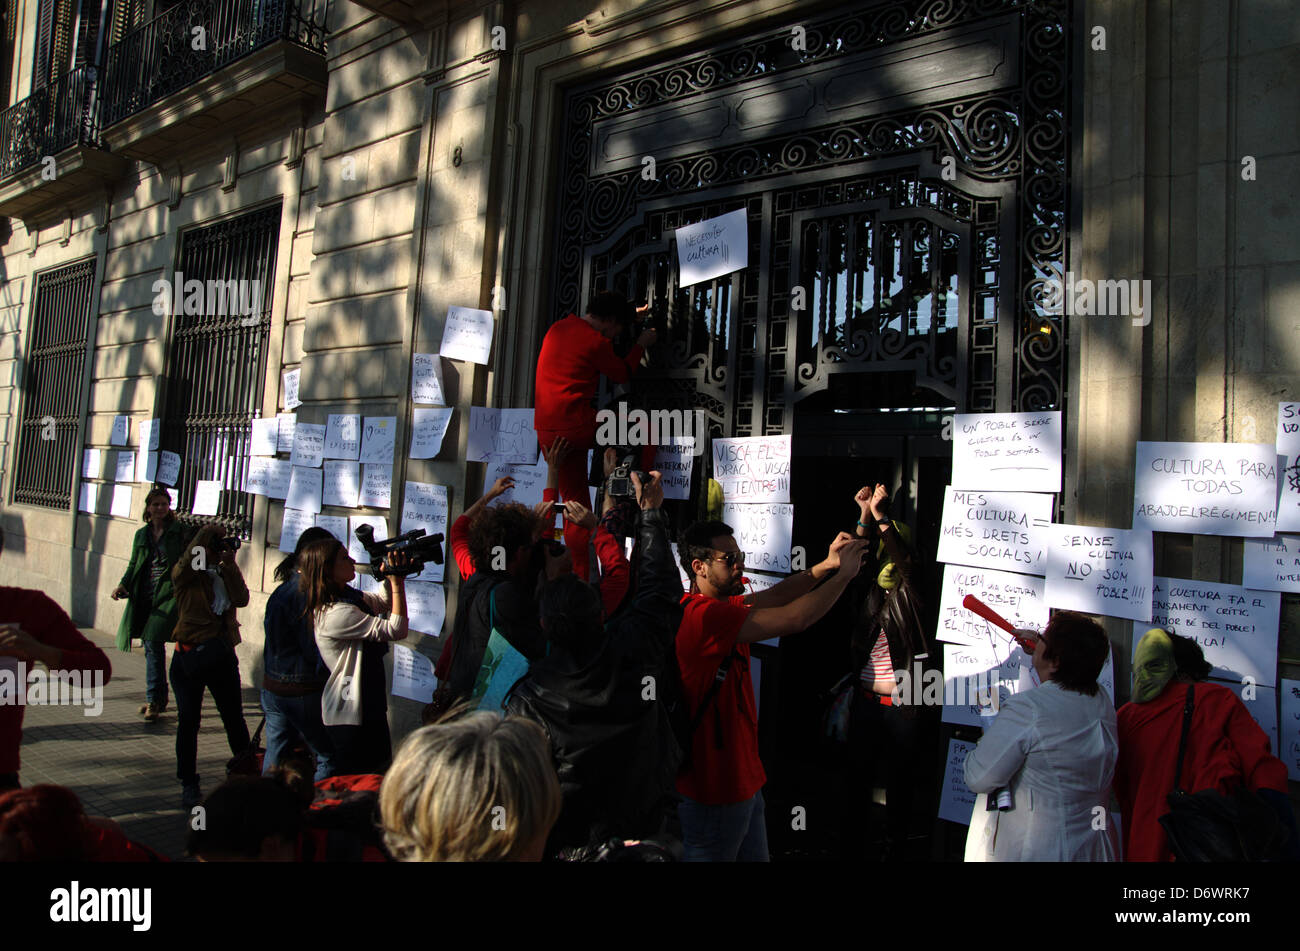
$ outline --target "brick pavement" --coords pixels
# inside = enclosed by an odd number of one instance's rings
[[[21,751],[21,785],[52,783],[72,788],[80,797],[88,814],[115,819],[129,837],[173,859],[183,858],[189,818],[181,809],[181,787],[175,776],[175,699],[171,696],[167,712],[155,723],[145,723],[137,711],[145,696],[145,656],[140,648],[124,654],[114,648],[115,636],[99,630],[83,629],[82,633],[109,654],[113,675],[104,689],[104,705],[100,716],[86,716],[81,706],[33,706],[26,708]],[[198,744],[198,767],[205,793],[213,791],[225,778],[225,764],[231,755],[216,707],[206,691]],[[244,715],[251,734],[262,716],[256,689],[243,688]],[[168,646],[168,664],[175,648]]]

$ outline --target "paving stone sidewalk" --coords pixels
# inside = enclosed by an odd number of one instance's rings
[[[129,653],[117,651],[113,634],[84,628],[81,632],[109,655],[113,675],[104,688],[103,711],[97,716],[86,716],[84,706],[30,706],[26,708],[22,740],[20,782],[26,787],[49,782],[71,788],[81,799],[88,814],[116,819],[128,837],[174,859],[183,859],[189,816],[181,810],[181,786],[175,776],[175,698],[170,696],[167,712],[155,723],[145,723],[137,710],[145,701],[145,655],[138,647]],[[198,768],[205,794],[214,790],[225,780],[225,765],[231,755],[219,715],[209,693],[205,692],[198,746]],[[244,715],[251,734],[262,716],[257,691],[245,686],[243,693]],[[174,648],[169,644],[167,652],[169,666]]]

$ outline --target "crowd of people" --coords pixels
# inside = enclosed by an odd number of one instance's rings
[[[626,382],[655,336],[644,330],[624,357],[611,343],[633,316],[628,301],[602,293],[583,317],[571,315],[548,331],[538,362],[536,421],[548,479],[540,504],[498,503],[514,482],[501,478],[453,523],[447,541],[460,575],[456,613],[434,668],[439,686],[419,728],[392,751],[383,656],[409,632],[404,582],[410,556],[393,552],[383,562],[384,597],[358,591],[348,546],[322,528],[307,529],[278,568],[266,611],[262,702],[267,734],[260,775],[235,775],[204,799],[195,761],[203,690],[216,702],[236,768],[253,750],[241,703],[236,610],[250,601],[233,546],[213,524],[186,538],[163,490],[152,491],[116,597],[128,598],[118,644],[146,643],[146,721],[166,712],[165,642],[174,641],[169,681],[177,704],[176,758],[184,808],[204,805],[207,821],[191,835],[190,852],[201,860],[593,861],[768,861],[769,849],[750,647],[755,642],[800,634],[826,618],[848,627],[853,669],[835,692],[827,722],[847,743],[867,791],[874,767],[886,785],[886,843],[897,846],[907,834],[908,806],[920,781],[916,764],[934,756],[916,707],[899,702],[897,672],[939,664],[908,527],[890,517],[886,486],[864,486],[844,508],[857,521],[830,539],[822,560],[764,590],[745,592],[745,556],[730,525],[710,516],[676,532],[676,563],[660,473],[645,465],[645,448],[596,446],[594,402],[600,375]],[[965,762],[965,782],[979,794],[966,847],[970,861],[1168,859],[1180,845],[1166,834],[1171,791],[1249,792],[1276,818],[1268,857],[1297,857],[1284,765],[1270,754],[1266,737],[1230,690],[1205,682],[1210,670],[1195,643],[1156,628],[1138,647],[1133,698],[1117,712],[1097,682],[1112,646],[1095,620],[1058,611],[1043,632],[1024,632],[1041,686],[1010,697]],[[50,787],[17,788],[21,708],[0,708],[0,804],[0,857],[109,855],[156,860]],[[42,594],[0,588],[12,622],[0,636],[0,655],[109,670],[106,657]],[[603,478],[596,513],[589,508],[585,455],[592,449]],[[631,460],[630,490],[615,487]],[[1123,851],[1112,818],[1113,800],[1121,819]]]

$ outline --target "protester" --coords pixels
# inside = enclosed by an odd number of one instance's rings
[[[197,767],[197,743],[204,689],[209,690],[220,714],[232,755],[245,753],[251,741],[242,710],[242,697],[238,661],[234,648],[240,641],[236,609],[249,604],[249,591],[235,559],[235,552],[225,541],[225,529],[213,523],[200,529],[175,563],[171,573],[177,604],[178,617],[175,633],[177,644],[170,670],[171,684],[177,700],[177,775],[183,786],[182,805],[188,811],[203,799]]]
[[[208,796],[204,804],[204,822],[191,825],[187,853],[203,862],[254,861],[267,862],[291,862],[296,860],[298,842],[303,824],[301,807],[293,792],[274,778],[238,776],[230,779]]]
[[[127,569],[111,596],[115,600],[128,598],[117,632],[117,648],[129,652],[132,640],[142,639],[146,661],[146,703],[139,710],[146,722],[155,722],[168,706],[166,643],[172,638],[177,618],[176,606],[170,570],[180,556],[186,539],[186,532],[171,510],[171,497],[165,489],[155,487],[146,495],[143,519],[147,524],[136,532]]]
[[[559,489],[563,501],[587,501],[586,452],[594,447],[597,428],[594,402],[601,373],[615,383],[626,383],[638,367],[646,349],[654,344],[658,336],[652,328],[642,332],[625,357],[615,355],[611,341],[634,314],[631,304],[618,294],[606,292],[595,295],[584,317],[571,314],[551,326],[544,338],[537,363],[534,425],[543,450],[548,449],[556,438],[564,437],[574,449],[561,470]],[[565,543],[572,554],[575,572],[583,581],[588,579],[587,545],[591,533],[583,526],[570,522],[565,525]]]
[[[1037,639],[1032,661],[1041,686],[1014,695],[1000,704],[999,712],[965,762],[964,775],[967,786],[976,793],[987,793],[991,805],[980,830],[973,822],[967,846],[968,861],[1115,861],[1118,857],[1115,831],[1108,819],[1109,800],[1117,753],[1116,722],[1112,701],[1096,682],[1112,649],[1104,631],[1094,620],[1071,612],[1057,612]],[[999,791],[1004,789],[1011,802],[1006,810],[995,809]]]
[[[1271,806],[1289,837],[1289,859],[1299,859],[1295,818],[1289,798],[1286,765],[1271,753],[1269,739],[1236,695],[1227,687],[1205,682],[1212,669],[1196,641],[1153,627],[1139,641],[1134,659],[1132,700],[1118,711],[1119,755],[1113,788],[1121,810],[1125,861],[1174,861],[1174,856],[1160,818],[1170,811],[1167,798],[1177,784],[1188,794],[1211,789],[1225,796],[1244,786]],[[1181,777],[1174,777],[1189,687],[1192,692],[1192,716]]]
[[[0,604],[3,608],[3,616],[0,620],[0,676],[12,676],[11,687],[16,687],[18,678],[26,675],[26,665],[43,663],[51,673],[65,673],[78,676],[83,685],[93,683],[96,677],[102,678],[98,686],[108,683],[112,672],[109,660],[103,651],[83,636],[63,610],[42,591],[0,586]],[[11,701],[0,703],[0,791],[18,788],[24,703]],[[0,527],[0,553],[4,545],[4,532]]]
[[[61,786],[44,784],[0,793],[0,862],[153,862],[166,860],[152,850],[128,839],[116,822],[103,818],[87,816],[79,799],[73,791]]]
[[[297,562],[307,545],[334,538],[325,528],[311,527],[301,533],[293,552],[284,558],[275,570],[274,576],[279,585],[268,599],[265,616],[264,677],[261,692],[261,700],[266,722],[266,749],[263,761],[263,775],[269,775],[295,742],[305,742],[315,757],[315,779],[320,780],[335,774],[333,743],[322,721],[322,693],[330,672],[320,654],[302,590]]]
[[[383,782],[380,799],[386,842],[396,860],[411,862],[469,861],[540,861],[549,832],[560,812],[561,796],[545,733],[536,723],[517,717],[503,717],[487,712],[477,712],[421,728],[407,737]]]
[[[681,564],[692,580],[690,592],[683,597],[684,613],[675,644],[684,693],[694,722],[690,766],[680,774],[676,786],[682,797],[679,809],[687,861],[768,861],[762,789],[766,778],[758,753],[756,708],[749,670],[749,643],[803,631],[825,615],[860,569],[865,543],[841,532],[831,544],[826,560],[766,590],[745,596],[741,593],[744,558],[729,526],[715,520],[695,524],[681,536]]]
[[[547,845],[546,855],[598,846],[610,838],[639,839],[661,834],[671,812],[673,780],[680,757],[665,704],[673,640],[681,619],[681,587],[668,540],[659,472],[645,485],[633,474],[639,507],[637,560],[638,582],[627,608],[605,626],[601,599],[594,588],[570,574],[546,584],[540,600],[541,623],[550,647],[515,687],[506,709],[541,723],[550,738],[564,803]]]
[[[356,577],[355,564],[344,545],[331,536],[306,544],[297,560],[305,614],[311,621],[320,655],[338,689],[332,696],[328,683],[323,693],[322,719],[335,750],[334,768],[339,774],[383,773],[391,762],[392,752],[387,716],[387,684],[383,659],[388,650],[388,642],[406,638],[408,630],[404,575],[388,573],[409,564],[409,556],[401,552],[390,555],[384,562],[387,598],[361,592],[347,584]]]

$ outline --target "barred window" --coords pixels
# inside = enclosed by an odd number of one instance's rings
[[[78,468],[78,434],[90,325],[94,312],[92,296],[96,259],[89,259],[37,275],[29,329],[29,343],[22,392],[22,406],[12,501],[58,509],[70,509],[73,477]]]
[[[176,510],[192,522],[217,522],[230,534],[249,538],[254,497],[243,491],[251,440],[251,420],[260,414],[265,382],[272,291],[281,211],[278,205],[182,233],[178,268],[168,279],[172,287],[173,334],[159,449],[176,452],[181,459]],[[199,481],[219,481],[222,490],[216,516],[192,515]]]

